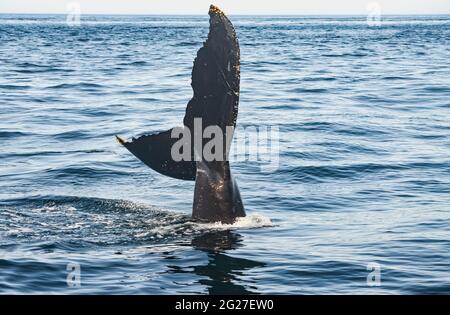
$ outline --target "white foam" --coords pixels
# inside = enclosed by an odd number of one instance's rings
[[[8,230],[6,233],[11,236],[17,236],[25,234],[28,234],[33,232],[33,229],[26,227],[18,227],[20,228],[12,229]]]
[[[273,226],[272,221],[268,218],[262,215],[258,214],[253,214],[245,217],[237,218],[233,224],[224,224],[220,222],[210,223],[206,223],[200,224],[204,227],[208,228],[221,230],[236,229],[251,229],[256,228],[269,227]]]
[[[212,231],[210,230],[222,231],[227,230],[250,229],[266,227],[270,227],[273,226],[272,221],[268,218],[259,214],[253,214],[245,217],[239,218],[232,224],[225,224],[220,222],[210,223],[187,222],[176,224],[169,224],[153,228],[143,232],[136,233],[134,236],[138,238],[146,237],[150,235],[157,239],[163,238],[168,235],[186,235],[195,234],[199,232]]]

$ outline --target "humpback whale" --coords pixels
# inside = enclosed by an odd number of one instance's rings
[[[240,52],[238,40],[233,25],[227,17],[218,7],[211,5],[209,12],[209,33],[207,39],[198,51],[193,66],[191,84],[193,91],[193,98],[188,102],[183,122],[183,128],[190,130],[188,159],[177,160],[173,156],[173,146],[180,140],[173,136],[175,128],[163,132],[146,135],[127,141],[116,135],[118,142],[149,167],[164,175],[183,180],[195,180],[195,185],[192,215],[194,219],[207,222],[233,223],[237,217],[245,217],[245,211],[238,187],[232,176],[228,156],[229,146],[237,119],[240,87]],[[200,147],[194,147],[195,138],[198,132],[194,132],[195,124],[201,118],[201,135],[211,127],[219,128],[223,135],[228,135],[221,138],[225,150],[217,151],[214,159],[207,159],[201,154],[207,143],[206,138],[200,139]]]

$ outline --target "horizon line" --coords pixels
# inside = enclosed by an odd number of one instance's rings
[[[362,13],[358,14],[353,13],[351,14],[318,14],[306,13],[302,14],[282,13],[269,14],[269,13],[241,13],[237,14],[226,14],[232,16],[368,16]],[[81,13],[81,16],[86,15],[124,15],[147,16],[207,16],[207,14],[199,13],[186,14],[180,13]],[[444,16],[449,15],[450,17],[450,12],[446,13],[385,13],[380,16]],[[0,15],[12,14],[23,15],[66,15],[69,13],[60,13],[62,12],[54,13],[49,12],[45,13],[41,12],[37,13],[31,12],[0,12]]]

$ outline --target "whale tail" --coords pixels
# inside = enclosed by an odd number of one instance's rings
[[[210,20],[210,27],[208,37],[206,41],[197,53],[192,72],[192,82],[193,96],[187,105],[185,116],[183,122],[185,128],[189,129],[193,140],[194,134],[194,124],[196,120],[201,119],[201,135],[209,127],[218,127],[227,138],[223,145],[226,146],[231,137],[228,127],[235,128],[238,112],[240,81],[240,49],[235,31],[231,22],[219,8],[212,5],[209,10]],[[231,222],[237,217],[245,216],[245,212],[237,185],[231,175],[228,159],[228,147],[224,148],[221,158],[206,161],[203,157],[194,160],[194,141],[190,142],[190,160],[176,161],[172,155],[172,147],[178,139],[171,137],[172,129],[160,133],[145,135],[128,142],[118,136],[118,141],[139,159],[155,171],[174,178],[186,180],[196,180],[193,210],[193,217],[200,220],[213,221]],[[206,143],[204,138],[202,144]]]

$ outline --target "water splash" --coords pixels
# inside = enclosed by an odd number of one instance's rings
[[[0,219],[9,223],[0,227],[0,232],[8,238],[24,238],[30,240],[51,240],[55,241],[76,240],[81,240],[99,244],[114,244],[139,242],[156,243],[173,239],[197,236],[205,232],[216,231],[258,228],[272,226],[270,219],[258,214],[252,214],[244,218],[239,218],[234,224],[210,223],[200,223],[192,220],[189,215],[167,210],[160,209],[141,203],[137,203],[125,200],[118,200],[95,198],[64,196],[49,196],[11,200],[1,207]]]

